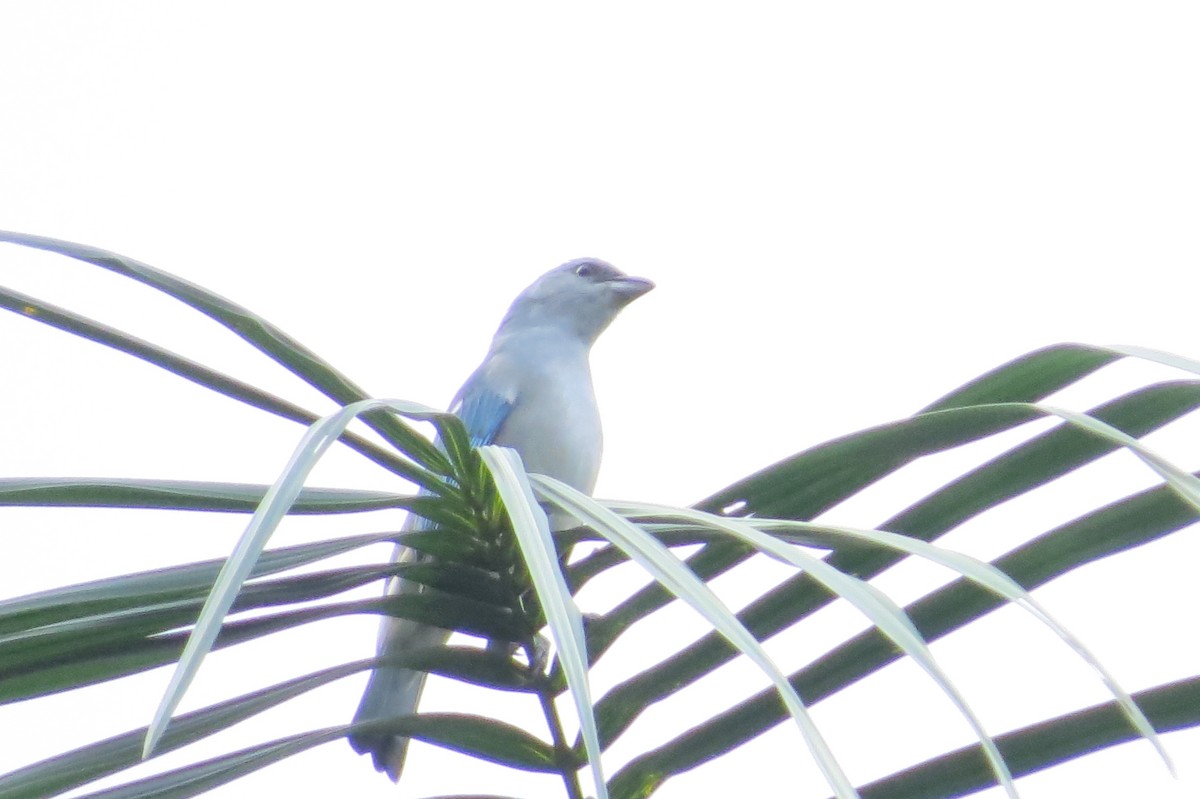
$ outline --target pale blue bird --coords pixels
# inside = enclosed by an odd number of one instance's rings
[[[485,359],[456,395],[451,409],[461,418],[475,446],[492,443],[517,449],[528,471],[548,475],[590,495],[597,477],[602,454],[602,434],[589,365],[589,352],[595,340],[625,306],[654,287],[652,281],[626,275],[605,261],[587,258],[570,261],[541,276],[516,298],[500,325]],[[424,672],[382,667],[373,672],[354,719],[356,723],[415,713],[426,676]],[[381,657],[445,643],[448,631],[401,619],[383,617],[377,651]],[[386,772],[393,781],[399,780],[408,745],[406,736],[353,736],[350,743],[358,753],[371,753],[376,770]],[[394,579],[389,592],[421,590],[416,586]],[[562,529],[572,523],[568,518],[551,518],[552,529]],[[396,551],[398,560],[412,560],[416,553],[401,547]]]

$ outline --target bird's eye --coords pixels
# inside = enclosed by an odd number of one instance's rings
[[[590,262],[585,262],[576,267],[575,272],[578,276],[586,278],[592,276],[595,272],[595,265]]]

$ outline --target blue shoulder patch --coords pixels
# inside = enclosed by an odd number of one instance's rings
[[[473,381],[464,388],[457,414],[463,422],[470,436],[472,446],[482,446],[493,442],[500,428],[512,409],[513,403],[497,393],[477,385]]]

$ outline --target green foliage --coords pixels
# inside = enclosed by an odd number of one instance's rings
[[[0,240],[48,250],[104,268],[157,289],[219,322],[344,408],[328,418],[148,342],[15,291],[0,288],[0,306],[128,354],[252,407],[312,427],[275,486],[153,480],[19,478],[0,480],[0,505],[251,512],[255,520],[232,558],[121,576],[0,601],[0,704],[68,691],[185,659],[194,670],[206,653],[322,619],[351,614],[391,614],[496,641],[487,648],[448,646],[405,653],[389,662],[539,699],[552,741],[480,714],[421,714],[371,724],[517,769],[560,774],[567,796],[583,797],[577,774],[654,705],[745,653],[773,675],[776,668],[757,645],[836,600],[848,597],[869,615],[873,626],[789,674],[777,673],[777,684],[623,764],[596,792],[624,799],[649,796],[669,778],[747,743],[791,716],[821,759],[822,744],[804,709],[905,656],[925,658],[925,644],[973,622],[1016,597],[999,576],[961,561],[963,576],[900,610],[868,582],[910,554],[862,531],[778,523],[810,520],[914,461],[1007,431],[1045,415],[1038,401],[1131,353],[1070,344],[1032,352],[977,379],[911,417],[828,442],[751,475],[688,510],[598,506],[502,463],[504,455],[473,451],[457,418],[412,407],[371,401],[353,382],[268,322],[224,298],[139,262],[86,246],[2,232]],[[917,542],[930,542],[985,511],[1047,484],[1125,445],[1168,474],[1167,483],[1110,503],[1027,541],[992,564],[1026,592],[1088,563],[1170,534],[1196,522],[1195,481],[1131,442],[1200,407],[1200,381],[1184,380],[1149,384],[1035,436],[958,477],[879,526]],[[1017,777],[1137,736],[1142,719],[1113,684],[1114,701],[995,737],[1001,760],[988,761],[990,738],[857,789],[863,798],[953,797],[997,783],[1006,768]],[[52,796],[136,766],[149,739],[155,756],[186,746],[323,685],[377,665],[370,659],[326,669],[177,717],[163,727],[139,728],[0,776],[0,799]],[[630,627],[680,597],[698,606],[712,622],[713,632],[633,674],[593,703],[586,672]],[[350,734],[346,726],[313,730],[93,794],[108,797],[180,797],[196,795],[279,760]],[[356,514],[384,508],[406,508],[437,525],[433,531],[346,536],[308,545],[262,549],[282,514]],[[305,487],[307,472],[335,439],[424,491],[421,496]],[[760,551],[803,568],[733,615],[704,585]],[[662,579],[630,593],[611,612],[583,620],[571,597],[598,575],[632,557]],[[1200,725],[1199,676],[1135,694],[1138,706],[1160,732]],[[400,542],[434,556],[428,563],[302,569],[382,541]],[[400,575],[434,591],[349,601],[344,592]],[[588,525],[549,538],[537,501],[556,503]],[[569,689],[585,727],[574,743],[558,716],[556,700]],[[838,796],[855,796],[830,753],[822,763]],[[345,425],[359,413],[387,445],[345,431]],[[566,550],[582,541],[603,542],[557,574]],[[437,446],[409,423],[413,418],[434,424]],[[184,675],[163,704],[168,711],[187,688]],[[830,550],[818,562],[795,544]],[[683,562],[670,548],[699,544]],[[547,628],[558,654],[545,661]]]

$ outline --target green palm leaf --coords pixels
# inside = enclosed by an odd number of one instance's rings
[[[903,656],[926,658],[924,646],[1012,601],[1029,605],[1026,592],[1097,560],[1166,536],[1197,521],[1197,481],[1138,441],[1198,408],[1200,380],[1153,382],[1082,413],[1045,407],[1046,398],[1124,357],[1146,359],[1196,373],[1200,365],[1189,359],[1135,347],[1053,346],[1021,357],[952,392],[911,417],[832,440],[759,471],[688,509],[589,503],[535,477],[534,485],[590,525],[553,536],[559,553],[584,540],[600,544],[567,566],[560,580],[550,540],[507,520],[523,477],[511,469],[499,488],[455,418],[406,404],[376,401],[340,372],[260,316],[187,281],[118,254],[55,239],[0,232],[0,240],[55,252],[150,286],[220,324],[344,409],[328,418],[158,345],[16,291],[0,288],[0,307],[135,357],[231,399],[312,428],[275,486],[127,478],[0,478],[0,505],[248,513],[253,520],[232,558],[113,577],[0,602],[0,704],[67,691],[180,661],[189,640],[194,642],[177,684],[183,686],[207,649],[228,647],[320,620],[363,614],[400,616],[496,642],[489,646],[451,646],[402,654],[403,665],[534,698],[545,713],[552,743],[487,716],[426,713],[372,724],[514,768],[559,773],[568,796],[582,796],[576,772],[637,726],[647,710],[767,640],[843,596],[852,598],[876,624],[789,673],[777,675],[776,685],[621,763],[594,791],[618,797],[647,797],[672,776],[718,757]],[[1113,688],[1115,701],[994,736],[999,755],[985,755],[989,742],[949,753],[858,789],[861,797],[951,797],[992,784],[1008,768],[1016,777],[1152,731],[1100,665],[1091,661]],[[0,798],[49,796],[122,772],[140,761],[139,741],[161,735],[158,752],[183,747],[317,687],[372,667],[374,661],[358,661],[265,687],[164,723],[180,692],[170,694],[156,723],[0,776]],[[1049,531],[1029,529],[1025,543],[986,566],[938,550],[938,538],[992,508],[1028,494],[1124,447],[1164,475],[1166,483],[1108,503]],[[803,524],[920,459],[977,442],[1041,418],[1048,410],[1066,420],[947,482],[879,526],[890,535]],[[663,651],[593,703],[585,671],[632,627],[682,596],[707,608],[714,631],[677,651]],[[112,797],[191,796],[348,733],[341,725],[302,732],[91,795]],[[325,541],[271,550],[266,540],[285,514],[322,516],[334,531],[350,513],[406,509],[433,522],[432,531],[332,535]],[[313,488],[303,484],[309,469],[337,441],[426,493]],[[761,551],[799,568],[734,615],[708,600],[706,583]],[[573,595],[592,579],[635,555],[665,579],[629,593],[604,616],[579,618]],[[964,575],[899,609],[873,586],[873,578],[913,553],[931,557]],[[1132,695],[1159,732],[1200,725],[1200,692],[1193,677]],[[345,564],[331,561],[365,546],[401,541],[432,556],[422,564]],[[400,574],[432,591],[363,600],[346,594]],[[579,743],[571,746],[554,701],[571,686],[581,721]],[[559,649],[544,665],[535,641],[549,620]],[[821,757],[839,796],[856,792],[824,752]],[[381,438],[371,441],[344,428],[359,413]],[[440,447],[396,414],[434,426]],[[1086,649],[1058,625],[1060,636],[1086,657]],[[954,675],[943,675],[927,663],[952,696]],[[670,548],[699,545],[681,562]],[[829,549],[821,559],[799,546]]]

